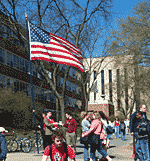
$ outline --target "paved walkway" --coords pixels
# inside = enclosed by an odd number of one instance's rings
[[[134,159],[132,158],[131,160],[131,158],[133,151],[132,146],[130,145],[132,141],[132,137],[129,135],[126,136],[126,141],[121,141],[121,139],[120,138],[116,139],[115,140],[114,135],[112,135],[112,139],[110,143],[110,147],[107,152],[113,160],[114,161],[129,161],[127,160],[133,161]],[[7,157],[6,161],[41,161],[42,159],[42,153],[38,154],[36,152],[26,153],[19,152],[17,153],[8,153],[8,157]],[[83,145],[80,144],[78,140],[77,145],[77,153],[76,160],[79,161],[84,161],[83,158]],[[101,158],[101,155],[96,152],[96,156],[99,158]],[[49,161],[49,159],[47,160]]]

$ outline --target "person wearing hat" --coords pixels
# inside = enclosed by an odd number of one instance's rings
[[[5,134],[4,136],[3,132],[9,132],[2,127],[0,127],[0,161],[4,161],[6,159],[7,151],[7,143],[5,138]]]

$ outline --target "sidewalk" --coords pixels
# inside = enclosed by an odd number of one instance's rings
[[[110,156],[113,160],[114,161],[126,161],[131,160],[129,161],[134,161],[134,158],[132,158],[133,150],[133,146],[131,145],[131,141],[129,142],[126,143],[128,144],[121,146],[117,147],[119,148],[114,148],[108,149],[107,153],[109,154],[107,155],[111,155]]]
[[[36,154],[26,153],[9,153],[7,157],[6,161],[41,161],[42,159],[42,155],[44,154],[40,154],[34,153]],[[76,159],[76,161],[84,161],[84,159]],[[50,161],[50,159],[47,159],[47,161]]]
[[[114,139],[110,141],[112,142],[110,147],[107,151],[108,155],[114,160],[112,161],[128,161],[128,160],[132,161],[135,159],[131,158],[133,153],[133,149],[132,145],[130,145],[132,141],[132,137],[128,135],[127,140],[128,141],[122,142],[119,137],[119,139]],[[6,161],[41,161],[42,159],[42,153],[38,154],[37,152],[27,153],[20,152],[16,153],[18,152],[14,153],[8,153],[8,157],[7,157]],[[77,145],[77,152],[76,161],[84,161],[83,156],[83,145],[80,144],[78,140]],[[96,152],[96,156],[98,156],[98,158],[101,158],[101,155]],[[49,161],[49,159],[46,160]]]

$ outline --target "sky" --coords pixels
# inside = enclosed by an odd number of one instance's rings
[[[113,13],[110,25],[111,25],[112,29],[117,29],[117,27],[116,20],[121,18],[125,19],[129,14],[132,16],[132,13],[130,12],[138,3],[139,2],[146,1],[144,0],[112,0],[113,2],[113,6],[111,10]],[[104,37],[104,39],[100,39],[97,44],[97,49],[94,50],[94,55],[93,55],[94,57],[98,56],[101,51],[102,51],[104,47],[103,46],[99,46],[99,44],[103,44],[105,39]],[[149,0],[146,2],[150,2]],[[105,34],[107,35],[107,33]],[[107,36],[105,37],[107,38]]]

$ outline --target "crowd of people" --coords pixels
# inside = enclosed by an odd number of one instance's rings
[[[88,161],[89,159],[94,161],[96,160],[96,156],[95,154],[96,150],[102,155],[103,159],[107,159],[109,161],[113,160],[108,156],[107,151],[108,147],[109,149],[111,135],[114,134],[118,139],[119,135],[120,132],[121,136],[121,141],[125,140],[125,134],[129,133],[129,120],[125,119],[125,121],[123,120],[119,121],[117,117],[115,121],[110,121],[105,115],[102,111],[98,112],[94,111],[90,111],[88,112],[82,111],[81,114],[82,120],[81,124],[82,128],[82,135],[80,141],[80,143],[84,145],[84,161]],[[73,118],[72,113],[68,112],[65,113],[66,118],[66,122],[65,124],[54,122],[54,121],[51,117],[51,112],[47,110],[47,114],[46,116],[42,115],[43,117],[43,129],[45,129],[45,137],[43,138],[44,142],[43,149],[44,147],[44,152],[42,161],[46,161],[48,156],[50,155],[50,151],[54,146],[56,151],[55,150],[53,157],[56,158],[56,157],[60,159],[64,157],[67,158],[64,156],[70,157],[71,160],[74,160],[77,152],[76,147],[76,135],[77,123],[75,119]],[[61,152],[61,148],[65,149],[65,147],[63,141],[66,140],[67,146],[66,154],[68,150],[72,152],[70,154],[63,156]],[[61,132],[60,133],[59,126],[60,126],[65,127],[66,129],[66,135],[65,138]],[[58,139],[60,142],[59,146],[56,143]],[[58,148],[61,144],[62,145],[60,149]],[[53,145],[51,149],[49,145]],[[88,151],[90,151],[90,154],[88,154]],[[72,150],[68,149],[71,148]],[[72,146],[73,148],[70,147]]]
[[[81,113],[82,122],[81,123],[82,130],[80,139],[80,143],[84,145],[84,161],[96,161],[96,149],[102,156],[102,160],[113,161],[107,153],[107,149],[108,149],[110,145],[111,135],[115,135],[115,139],[119,139],[119,133],[121,136],[121,140],[125,142],[125,135],[129,134],[133,135],[136,139],[136,143],[135,160],[144,161],[149,161],[149,146],[148,142],[150,137],[150,122],[147,118],[146,113],[146,106],[141,104],[140,109],[133,113],[130,119],[120,119],[120,120],[116,117],[114,121],[108,119],[102,111],[96,112],[98,111],[91,111],[87,112],[83,111]],[[76,146],[76,139],[77,121],[73,117],[72,113],[68,112],[65,113],[66,119],[66,123],[64,124],[60,121],[59,123],[54,121],[51,111],[46,111],[48,112],[42,114],[42,117],[38,117],[35,113],[36,118],[40,123],[41,132],[43,139],[43,147],[44,151],[43,154],[42,161],[46,161],[49,156],[52,161],[65,161],[69,159],[73,161],[75,160],[77,151]],[[5,137],[2,133],[7,131],[2,127],[0,127],[0,144],[1,146],[0,161],[6,160],[7,148],[7,143]],[[60,126],[66,128],[65,137],[60,128]],[[35,110],[32,111],[35,112]]]

